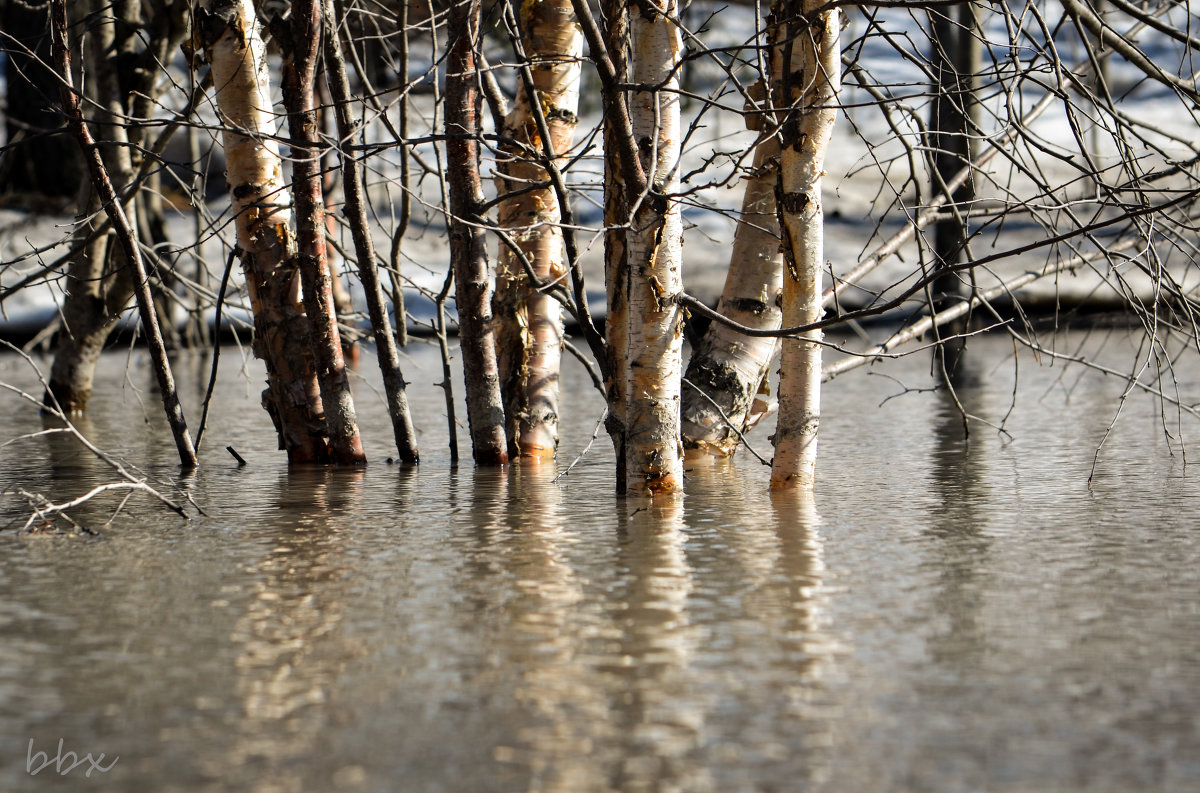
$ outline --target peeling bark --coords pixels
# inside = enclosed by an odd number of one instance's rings
[[[678,184],[677,168],[680,150],[680,123],[678,73],[682,47],[679,31],[671,18],[679,12],[673,0],[660,9],[649,4],[631,4],[628,11],[632,58],[632,82],[637,86],[630,105],[631,125],[648,186],[644,195],[627,195],[637,207],[627,241],[629,276],[628,364],[624,379],[626,422],[626,487],[631,492],[665,493],[680,490],[683,482],[682,448],[679,425],[682,360],[682,311],[673,298],[682,291],[681,264],[682,222],[679,204],[670,196]]]
[[[684,378],[697,387],[683,392],[680,428],[687,457],[728,457],[735,452],[740,441],[735,430],[745,432],[753,421],[752,407],[757,393],[766,379],[778,344],[775,338],[746,336],[721,323],[713,323],[693,352]],[[727,276],[717,311],[742,325],[763,330],[779,330],[782,316],[779,302],[783,272],[775,194],[777,185],[780,150],[777,138],[767,138],[756,147],[752,174],[745,178],[746,185]]]
[[[559,370],[563,344],[562,308],[555,298],[534,288],[518,255],[501,245],[493,306],[496,317],[496,344],[510,455],[533,459],[554,458],[558,442]],[[499,225],[508,230],[528,261],[537,281],[542,284],[561,282],[567,274],[563,236],[558,224],[562,214],[546,168],[538,158],[542,145],[527,91],[518,91],[514,108],[505,119],[504,135],[517,143],[506,145],[497,167],[497,190],[507,196],[499,203]],[[520,20],[524,49],[530,63],[536,94],[546,118],[552,151],[561,156],[572,146],[577,117],[582,39],[570,0],[541,0],[522,4]]]
[[[782,297],[782,323],[785,328],[816,322],[822,314],[823,218],[821,187],[825,159],[837,113],[837,94],[840,88],[839,10],[816,11],[826,5],[822,0],[777,0],[772,12],[771,38],[772,54],[784,63],[777,102],[788,107],[781,128],[781,168],[777,203],[779,207],[785,262]],[[779,413],[771,482],[773,488],[792,487],[811,489],[814,483],[820,408],[821,360],[821,330],[782,340]]]
[[[204,0],[198,10],[195,29],[211,64],[227,165],[227,174],[243,268],[255,318],[254,352],[267,365],[268,387],[263,393],[263,404],[275,423],[281,449],[286,449],[290,463],[322,463],[332,461],[312,355],[308,345],[310,326],[300,298],[300,274],[294,258],[295,244],[278,146],[272,138],[275,130],[265,49],[250,0]]]
[[[505,465],[508,458],[491,303],[491,286],[481,208],[484,200],[479,172],[479,102],[475,56],[479,35],[479,0],[455,0],[449,10],[450,47],[447,58],[445,102],[446,147],[451,214],[449,233],[451,260],[454,275],[468,417],[474,461],[479,465]]]

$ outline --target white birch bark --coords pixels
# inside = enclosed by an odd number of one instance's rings
[[[637,208],[628,238],[628,259],[630,268],[628,358],[624,392],[627,421],[626,452],[626,483],[628,492],[668,493],[682,488],[683,471],[679,424],[682,359],[682,311],[671,299],[682,290],[681,269],[682,220],[678,203],[670,196],[678,184],[677,168],[680,151],[680,119],[678,73],[682,47],[679,31],[671,18],[679,14],[676,0],[665,0],[665,5],[631,4],[628,8],[632,58],[631,83],[658,88],[634,90],[630,110],[632,126],[649,187],[647,194],[627,196]]]
[[[533,289],[521,260],[503,244],[500,249],[494,307],[497,330],[497,347],[510,456],[534,459],[554,457],[558,445],[559,373],[563,341],[562,309],[557,299]],[[505,122],[505,135],[525,145],[507,147],[506,157],[498,162],[496,182],[499,193],[513,193],[499,204],[498,219],[527,258],[539,283],[563,282],[568,270],[561,228],[561,210],[554,190],[549,185],[531,190],[529,184],[549,181],[548,172],[537,159],[543,147],[527,91],[519,82],[515,105]],[[549,129],[552,148],[560,165],[573,140],[578,108],[582,36],[570,0],[538,0],[520,5],[522,40],[538,98]]]
[[[821,189],[825,156],[831,139],[837,111],[836,101],[840,85],[839,12],[836,8],[814,15],[825,3],[821,0],[779,0],[772,10],[776,24],[771,27],[773,56],[785,59],[786,65],[775,101],[788,109],[783,112],[779,206],[785,262],[782,297],[783,327],[803,325],[818,321],[822,315],[823,215]],[[811,489],[814,483],[820,413],[821,357],[821,331],[817,330],[782,341],[779,410],[771,484],[773,488],[792,487]]]
[[[301,299],[301,281],[294,257],[296,240],[291,228],[291,213],[276,135],[277,115],[273,112],[266,52],[251,0],[202,0],[195,25],[211,65],[219,112],[223,125],[222,136],[239,249],[255,316],[254,353],[267,363],[268,387],[262,399],[280,434],[280,447],[287,450],[290,463],[327,462],[330,456],[320,395],[308,348],[309,325]]]
[[[752,405],[767,375],[778,344],[776,338],[747,336],[715,321],[692,353],[685,377],[691,385],[683,390],[681,427],[685,452],[689,460],[731,456],[740,442],[735,429],[744,432],[752,420]],[[735,233],[729,268],[717,311],[744,326],[764,330],[778,330],[781,318],[779,299],[782,286],[782,258],[779,242],[779,225],[775,199],[780,151],[777,137],[763,140],[756,147],[752,174],[747,177],[739,223]]]
[[[273,111],[265,44],[259,33],[252,0],[202,0],[201,7],[227,24],[227,29],[207,46],[219,111],[223,122],[222,139],[227,165],[227,180],[234,190],[233,199],[239,244],[251,243],[252,249],[275,247],[275,236],[291,235],[281,230],[290,227],[291,216],[278,143],[275,139],[278,117]]]

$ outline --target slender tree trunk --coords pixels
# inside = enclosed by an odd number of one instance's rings
[[[320,0],[299,0],[292,5],[290,46],[284,46],[283,91],[291,139],[292,189],[297,218],[297,258],[302,282],[305,306],[311,327],[310,337],[333,460],[340,464],[361,464],[367,461],[362,446],[339,334],[326,246],[325,204],[322,189],[320,132],[315,95],[316,63],[320,50],[322,15]]]
[[[411,155],[407,145],[398,148],[400,160],[400,189],[399,212],[391,243],[389,279],[393,314],[395,318],[397,342],[404,348],[408,343],[406,307],[401,279],[403,240],[411,220]],[[401,139],[407,139],[410,97],[409,86],[409,0],[402,0],[397,11],[398,43],[398,84],[401,90],[397,111],[398,132]]]
[[[533,459],[554,457],[558,441],[559,370],[563,343],[562,308],[557,300],[533,287],[519,256],[501,245],[495,299],[497,349],[510,455]],[[560,208],[546,169],[537,159],[542,147],[528,92],[519,89],[514,108],[505,121],[504,134],[518,143],[506,147],[496,175],[498,192],[510,194],[499,204],[499,225],[509,231],[541,284],[560,282],[567,274]],[[520,22],[525,53],[529,59],[536,93],[550,130],[551,146],[556,155],[564,154],[572,145],[577,118],[582,38],[570,0],[545,0],[521,5]]]
[[[975,2],[963,2],[956,5],[930,11],[932,23],[931,62],[937,80],[931,112],[932,147],[934,151],[934,195],[944,191],[943,185],[972,161],[971,137],[978,129],[978,102],[975,93],[976,76],[980,70],[981,46],[978,30],[978,8]],[[969,231],[964,217],[975,194],[974,178],[969,178],[952,193],[947,206],[957,209],[958,215],[944,218],[934,226],[934,267],[939,271],[946,271],[961,262]],[[971,290],[962,273],[945,272],[932,283],[935,313],[967,299]],[[947,325],[950,337],[936,348],[944,374],[953,375],[965,345],[960,335],[967,329],[968,316]]]
[[[690,385],[682,391],[681,432],[688,457],[726,457],[735,453],[740,439],[731,427],[744,433],[752,419],[752,404],[767,376],[778,344],[775,338],[746,336],[720,323],[712,323],[692,354],[685,376]],[[744,179],[746,185],[727,276],[717,311],[747,327],[764,330],[778,330],[782,315],[779,303],[783,272],[776,201],[780,149],[777,137],[763,139],[756,147],[752,173]]]
[[[144,267],[134,227],[121,204],[94,140],[83,117],[80,100],[74,89],[67,35],[68,30],[66,0],[52,0],[55,60],[62,81],[61,94],[64,109],[90,169],[92,181],[119,238],[123,252],[136,280],[135,289],[144,333],[146,337],[164,406],[177,446],[182,466],[191,468],[197,465],[196,454],[185,422],[156,315],[148,277]]]
[[[475,55],[479,34],[479,0],[453,0],[449,12],[445,115],[447,164],[451,211],[450,243],[460,335],[460,350],[463,358],[468,420],[476,465],[505,465],[508,461],[491,304],[491,287],[481,207],[485,203],[479,174],[478,119],[479,105]]]
[[[64,411],[76,414],[85,412],[90,399],[95,368],[110,332],[133,297],[135,280],[129,264],[110,234],[102,236],[83,250],[69,265],[66,294],[62,310],[63,327],[58,335],[48,388]],[[134,177],[129,135],[124,119],[127,111],[119,71],[119,60],[135,39],[129,19],[119,26],[107,5],[100,4],[93,10],[99,21],[89,28],[87,46],[95,122],[102,137],[98,145],[105,169],[131,223],[136,228],[136,205],[125,192]],[[93,210],[101,207],[90,184],[81,194],[94,197],[82,200]],[[81,235],[91,234],[98,222],[94,220],[79,230]]]
[[[614,444],[616,460],[616,491],[626,493],[626,421],[624,372],[628,369],[628,331],[629,265],[627,245],[627,230],[629,223],[629,206],[627,200],[621,141],[624,126],[629,124],[625,95],[616,91],[616,86],[626,83],[628,76],[628,22],[624,0],[602,0],[606,25],[603,35],[613,73],[611,86],[607,86],[603,128],[605,157],[604,164],[604,196],[606,311],[605,328],[608,356],[606,371],[607,417],[606,428]]]
[[[628,367],[624,379],[626,422],[626,482],[628,491],[658,493],[681,489],[683,472],[679,422],[682,361],[682,311],[672,298],[682,291],[681,268],[682,221],[679,204],[671,196],[679,181],[680,123],[678,73],[682,47],[679,31],[672,18],[678,15],[678,5],[672,0],[663,7],[631,4],[628,11],[632,58],[632,83],[641,87],[634,92],[630,110],[631,124],[648,184],[645,195],[627,195],[637,207],[627,242],[629,269]]]
[[[196,27],[211,63],[227,164],[227,176],[236,219],[237,238],[255,320],[254,353],[266,363],[269,387],[263,393],[263,404],[272,417],[290,463],[323,463],[331,460],[321,400],[308,341],[310,326],[300,299],[300,275],[294,258],[295,244],[278,146],[273,139],[275,133],[265,48],[250,0],[204,0],[198,11]]]
[[[377,357],[381,371],[399,458],[405,463],[418,463],[419,455],[405,389],[406,384],[401,369],[398,350],[387,312],[386,302],[377,267],[373,242],[364,208],[364,190],[361,165],[353,155],[343,150],[341,154],[347,216],[355,245],[359,275],[366,294],[366,301],[376,343]],[[350,113],[350,89],[338,36],[340,21],[334,15],[332,1],[325,3],[330,25],[326,29],[325,55],[329,86],[334,99],[338,138],[344,145],[360,138]]]
[[[781,129],[781,168],[778,200],[785,262],[782,297],[782,321],[784,328],[814,322],[822,315],[823,217],[821,186],[825,158],[836,118],[841,65],[839,44],[840,12],[836,9],[815,13],[826,4],[821,0],[777,0],[773,9],[774,24],[770,27],[772,56],[781,58],[784,65],[776,102],[787,107]],[[779,414],[772,471],[772,487],[814,487],[818,427],[820,422],[821,330],[782,341]]]
[[[148,122],[159,106],[158,99],[165,85],[172,85],[161,65],[168,62],[190,32],[190,9],[187,0],[160,0],[152,5],[141,36],[132,35],[142,21],[145,13],[139,0],[121,0],[114,5],[125,24],[127,40],[120,64],[120,77],[132,118],[128,131],[133,166],[136,171],[142,167],[151,126]],[[153,252],[149,274],[161,328],[168,350],[182,347],[183,340],[174,319],[174,306],[178,301],[174,292],[176,280],[168,268],[160,266],[169,245],[160,170],[152,170],[144,178],[144,182],[136,197],[138,230]],[[139,51],[134,51],[139,40],[145,46]]]
[[[324,151],[320,161],[321,187],[324,205],[324,220],[327,240],[338,239],[337,207],[340,202],[338,193],[343,191],[338,179],[337,163],[337,152],[331,147]],[[334,246],[326,244],[326,256],[335,313],[344,320],[354,314],[354,305],[348,277],[343,278],[340,253]],[[315,96],[319,135],[337,139],[337,119],[330,125],[332,100],[327,78],[323,80],[318,66],[315,85]],[[355,368],[360,358],[360,351],[357,343],[358,333],[341,334],[340,339],[344,359],[351,368]],[[331,6],[323,11],[327,19],[334,20],[338,17]],[[323,6],[327,5],[324,0],[315,0]],[[324,46],[329,47],[326,39]]]

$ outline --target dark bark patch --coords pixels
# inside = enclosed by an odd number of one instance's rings
[[[785,213],[793,215],[801,213],[811,200],[808,194],[803,192],[783,192],[782,190],[777,193],[777,198],[778,204]]]
[[[772,306],[761,300],[750,298],[736,298],[729,302],[729,307],[734,310],[741,312],[754,314],[756,316],[760,316],[767,312]]]

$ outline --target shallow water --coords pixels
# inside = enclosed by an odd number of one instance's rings
[[[1200,789],[1200,550],[1196,535],[1198,484],[1178,445],[1164,438],[1162,405],[1136,394],[1126,401],[1088,485],[1097,448],[1117,410],[1121,381],[1037,364],[998,337],[971,342],[974,381],[958,392],[967,411],[1008,427],[1010,438],[977,423],[968,442],[950,398],[917,390],[929,386],[927,360],[916,357],[839,378],[827,387],[817,503],[768,495],[765,469],[751,459],[690,471],[683,503],[654,507],[611,495],[612,449],[603,434],[580,464],[556,485],[548,469],[477,470],[448,463],[435,355],[418,347],[406,367],[425,461],[416,471],[384,464],[390,434],[367,356],[357,390],[372,465],[362,471],[287,471],[258,402],[259,370],[229,347],[200,470],[183,483],[207,514],[186,523],[138,497],[108,526],[114,501],[76,511],[100,537],[0,534],[0,790],[153,791],[862,791],[1188,791]],[[156,476],[173,477],[173,449],[147,386],[152,377],[136,353],[106,358],[88,434]],[[22,486],[65,500],[112,476],[64,437],[43,435],[0,448],[0,487]],[[601,405],[580,371],[571,368],[562,464],[572,461],[592,434]],[[66,751],[120,758],[108,772],[28,775],[29,752],[55,755],[60,738]],[[34,410],[4,395],[0,442],[40,428]],[[176,363],[192,422],[208,362],[198,357]],[[0,357],[0,380],[37,390],[24,363]],[[1135,351],[1124,337],[1107,337],[1104,353],[1127,368]],[[1180,393],[1194,402],[1200,376],[1181,372]],[[250,462],[239,469],[223,449],[229,443]],[[24,515],[21,501],[5,496],[5,515]],[[1184,449],[1198,426],[1183,423]]]

